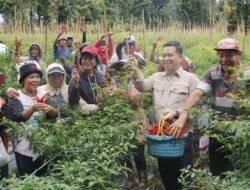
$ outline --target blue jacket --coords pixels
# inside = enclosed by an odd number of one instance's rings
[[[55,59],[66,58],[66,60],[69,56],[70,52],[70,48],[67,47],[63,48],[62,48],[58,45],[57,45],[53,47],[53,55]]]

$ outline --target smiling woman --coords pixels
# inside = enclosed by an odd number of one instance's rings
[[[95,66],[96,66],[96,60],[94,56],[89,53],[84,53],[86,54],[83,54],[81,61],[81,65],[83,69],[86,72],[84,73],[92,74]]]
[[[98,61],[99,61],[97,48],[96,48],[92,46],[86,46],[81,53],[80,64],[81,69],[79,73],[76,70],[72,72],[72,78],[69,85],[69,104],[72,105],[78,105],[81,98],[87,102],[89,104],[97,104],[96,98],[98,93],[96,87],[103,87],[103,74],[100,72],[95,68]]]
[[[48,105],[42,102],[37,101],[46,95],[46,91],[38,89],[42,75],[42,73],[35,64],[26,64],[20,67],[20,76],[19,83],[22,85],[22,89],[18,90],[19,96],[15,98],[9,98],[8,104],[9,106],[7,111],[6,109],[6,116],[10,119],[17,122],[25,122],[25,126],[30,126],[29,130],[37,126],[37,122],[35,117],[43,113],[43,112],[47,114],[51,117],[57,117],[57,110],[51,106]],[[35,159],[33,153],[32,149],[30,149],[30,143],[27,139],[25,134],[19,134],[17,139],[15,139],[14,146],[15,153],[18,171],[20,175],[29,174],[33,173],[35,170],[41,166],[42,162],[41,158]],[[44,172],[38,172],[37,175],[40,175]]]

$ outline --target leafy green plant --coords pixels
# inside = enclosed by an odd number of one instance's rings
[[[96,113],[86,114],[80,112],[82,111],[75,109],[71,110],[70,116],[74,122],[67,125],[63,122],[59,121],[55,123],[47,121],[43,118],[38,118],[40,126],[32,129],[32,134],[28,126],[17,126],[9,130],[13,133],[24,132],[29,131],[28,136],[31,146],[36,154],[43,155],[49,166],[46,177],[39,181],[34,177],[32,178],[28,176],[21,179],[18,178],[2,181],[2,185],[7,189],[10,188],[23,189],[22,188],[32,189],[38,182],[37,186],[42,186],[38,189],[50,189],[50,187],[44,184],[51,177],[47,184],[53,185],[54,189],[61,188],[57,182],[62,182],[66,187],[70,187],[78,189],[96,189],[119,188],[119,185],[114,182],[115,177],[126,174],[129,169],[126,166],[124,161],[136,146],[135,133],[138,122],[133,120],[137,114],[123,97],[116,93],[107,95],[103,94],[102,99],[103,103],[100,110]],[[27,180],[26,186],[21,185]],[[33,178],[33,184],[28,184]]]
[[[248,190],[250,184],[248,179],[243,176],[237,171],[230,173],[228,173],[226,178],[221,178],[217,176],[212,176],[212,174],[206,172],[201,169],[196,169],[189,167],[182,170],[182,174],[179,179],[179,180],[182,184],[185,187],[182,189],[187,190],[191,189],[196,190]]]

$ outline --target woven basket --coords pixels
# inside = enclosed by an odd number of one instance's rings
[[[161,135],[155,136],[157,135],[150,135],[146,133],[144,135],[147,139],[148,150],[150,155],[156,157],[167,157],[171,158],[175,157],[179,157],[183,156],[184,152],[185,144],[185,138],[189,135],[187,134],[183,135],[182,138],[174,138],[170,136],[166,136],[166,135],[162,137]]]

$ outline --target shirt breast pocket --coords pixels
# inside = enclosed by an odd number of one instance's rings
[[[165,88],[164,84],[155,84],[153,87],[154,92],[159,93],[163,93],[165,89]]]
[[[163,103],[165,89],[165,85],[160,83],[156,83],[153,87],[154,105],[161,105],[162,107]]]
[[[173,93],[177,95],[188,95],[188,88],[186,87],[173,87],[170,89],[170,93]]]
[[[188,90],[188,88],[184,86],[174,86],[170,88],[169,98],[169,102],[170,102],[172,106],[178,107],[182,107],[186,101],[189,95]]]

